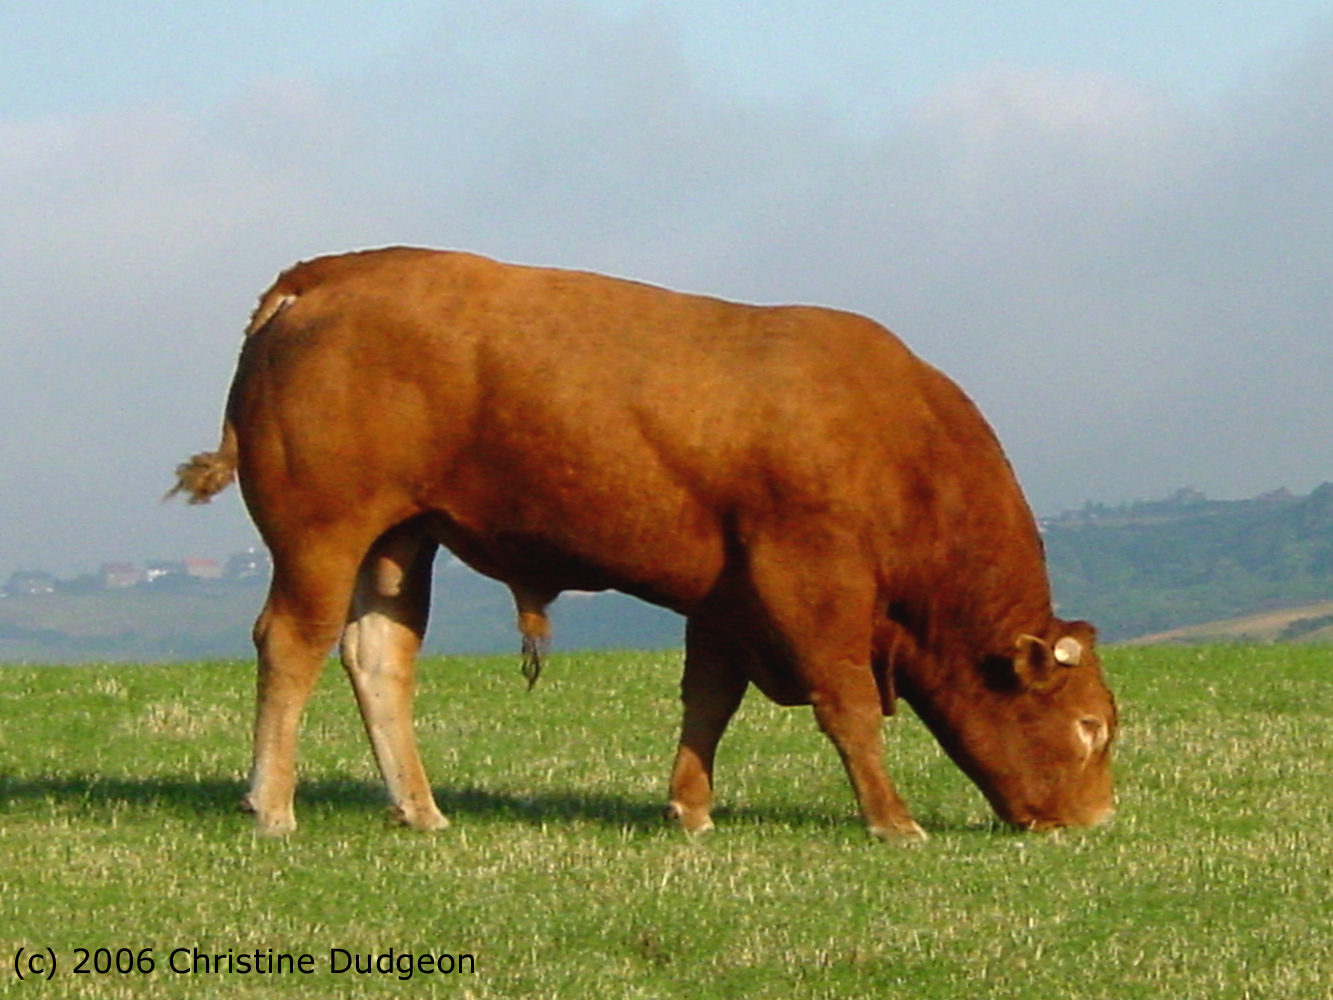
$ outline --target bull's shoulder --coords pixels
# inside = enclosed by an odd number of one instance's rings
[[[889,401],[888,386],[896,386],[896,394],[910,398],[933,389],[931,367],[915,355],[893,332],[877,322],[860,314],[821,306],[801,305],[757,306],[739,323],[745,350],[755,372],[762,372],[765,378],[807,383],[808,390],[823,395],[834,390],[876,398],[882,403]]]

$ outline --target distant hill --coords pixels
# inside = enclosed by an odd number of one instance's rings
[[[1131,639],[1126,645],[1143,645],[1216,643],[1333,642],[1333,600],[1315,604],[1255,613],[1234,618],[1183,627]]]
[[[1107,641],[1123,640],[1241,616],[1333,600],[1333,483],[1325,483],[1304,498],[1281,490],[1248,500],[1215,501],[1187,488],[1164,500],[1112,506],[1097,504],[1041,521],[1056,602],[1062,616],[1091,619]]]
[[[265,581],[188,580],[166,587],[148,585],[79,593],[60,592],[0,598],[0,662],[65,663],[96,661],[170,661],[253,656],[249,630],[265,596]],[[437,563],[428,653],[516,653],[520,647],[509,590],[443,557]],[[551,608],[555,649],[633,648],[652,649],[681,645],[683,620],[678,616],[620,594],[566,594]]]
[[[1164,500],[1115,505],[1095,504],[1040,521],[1058,609],[1063,616],[1093,620],[1106,642],[1150,638],[1154,641],[1333,641],[1333,483],[1326,483],[1304,498],[1280,491],[1248,500],[1215,501],[1187,488]],[[46,574],[27,574],[24,592],[0,598],[0,662],[154,661],[252,656],[249,631],[265,595],[263,579],[212,580],[173,576],[137,586],[100,589],[86,581],[63,585]],[[508,590],[443,555],[438,561],[428,652],[503,653],[519,649]],[[555,649],[676,647],[682,643],[682,619],[621,594],[566,594],[552,607]]]

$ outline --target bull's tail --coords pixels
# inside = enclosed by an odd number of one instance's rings
[[[184,492],[191,504],[208,503],[214,495],[225,489],[235,479],[238,462],[238,449],[235,429],[229,419],[224,422],[221,443],[216,451],[199,453],[177,467],[177,484],[164,495],[164,501]],[[318,280],[320,271],[312,265],[298,265],[281,275],[272,287],[262,295],[245,330],[246,338],[259,334],[291,306],[311,283]]]
[[[234,480],[238,461],[238,446],[234,428],[229,419],[224,424],[222,438],[218,450],[196,454],[188,461],[176,466],[177,484],[165,494],[163,499],[167,500],[180,493],[187,494],[189,504],[200,504],[209,502],[214,495],[223,490]]]

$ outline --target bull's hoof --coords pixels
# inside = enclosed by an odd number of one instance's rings
[[[664,810],[664,819],[670,822],[676,822],[687,835],[694,836],[700,835],[712,830],[714,826],[707,809],[687,808],[676,802],[670,802]]]
[[[929,838],[923,828],[914,821],[909,820],[904,824],[898,824],[887,826],[868,826],[868,832],[871,837],[881,841],[909,845],[925,843]]]
[[[432,805],[430,809],[410,812],[399,805],[392,805],[388,811],[389,822],[395,825],[405,826],[419,832],[432,832],[447,828],[450,824],[448,818]]]
[[[248,793],[240,801],[238,809],[255,817],[255,830],[259,835],[269,837],[279,837],[292,833],[296,827],[294,815],[289,812],[285,814],[262,814]]]

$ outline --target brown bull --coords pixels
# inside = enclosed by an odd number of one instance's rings
[[[961,390],[872,320],[822,308],[744,306],[584,273],[513,266],[462,253],[392,249],[317,259],[288,270],[262,298],[249,326],[230,393],[221,447],[180,467],[178,489],[203,502],[238,474],[248,508],[274,559],[273,586],[254,630],[260,663],[253,768],[246,803],[266,833],[293,830],[294,755],[299,719],[328,649],[337,640],[397,816],[419,830],[444,826],[419,758],[410,720],[415,658],[426,626],[432,561],[438,544],[513,590],[531,665],[546,632],[545,607],[565,589],[619,589],[687,617],[682,732],[670,784],[670,811],[689,832],[709,828],[714,749],[750,683],[781,705],[808,704],[841,757],[872,835],[912,839],[924,837],[882,768],[881,720],[901,693],[1005,821],[1031,828],[1097,824],[1113,811],[1109,751],[1117,719],[1087,624],[1054,618],[1038,530],[993,433]]]

